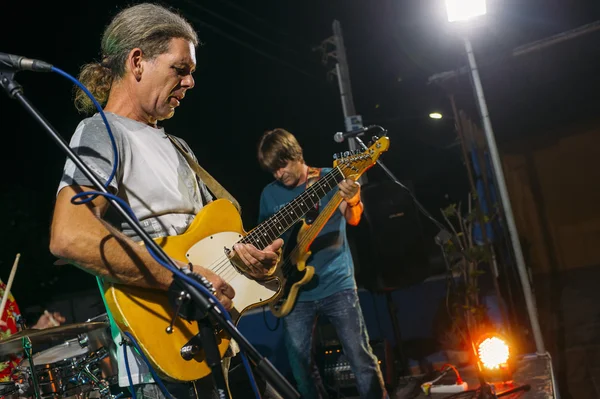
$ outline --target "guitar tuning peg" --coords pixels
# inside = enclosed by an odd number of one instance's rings
[[[338,159],[338,154],[336,153],[333,154],[333,159],[336,160]]]
[[[344,157],[346,157],[350,156],[350,151],[345,151],[344,153]]]

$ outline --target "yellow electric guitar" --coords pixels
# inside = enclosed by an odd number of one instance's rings
[[[241,217],[231,202],[221,199],[212,202],[202,208],[186,232],[180,235],[161,238],[155,240],[171,258],[208,268],[219,275],[235,289],[234,308],[230,311],[233,322],[237,325],[241,316],[247,311],[276,299],[282,292],[283,271],[280,267],[267,279],[258,281],[247,276],[229,260],[228,254],[234,243],[251,243],[261,250],[295,224],[343,179],[350,178],[356,179],[376,162],[382,152],[386,151],[389,145],[389,138],[381,137],[364,152],[346,153],[335,161],[333,169],[275,214],[247,233],[244,230]],[[173,381],[193,381],[206,376],[211,372],[201,349],[190,360],[182,354],[182,349],[197,344],[198,324],[175,316],[175,311],[165,292],[112,283],[104,283],[104,295],[107,306],[120,330],[132,334],[154,369],[161,378]],[[230,337],[222,332],[215,332],[222,357],[229,346]],[[173,327],[167,330],[173,320]]]

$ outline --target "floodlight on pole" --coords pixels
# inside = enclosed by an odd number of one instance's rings
[[[487,11],[486,4],[486,0],[446,0],[446,5],[448,20],[450,22],[461,21],[465,21],[481,15],[485,15]]]
[[[501,203],[504,213],[506,224],[510,237],[518,273],[523,291],[537,353],[542,354],[546,353],[536,308],[535,301],[532,291],[522,249],[504,176],[502,166],[483,90],[478,68],[472,46],[468,34],[464,33],[463,38],[471,76],[471,82],[482,123],[498,190],[500,195]],[[465,21],[486,13],[486,0],[446,0],[447,11],[449,21]]]

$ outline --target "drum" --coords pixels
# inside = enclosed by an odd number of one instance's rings
[[[10,382],[1,382],[0,385],[0,398],[3,399],[15,399],[19,397],[19,387],[16,382],[12,381]]]
[[[118,381],[117,361],[114,355],[114,345],[108,328],[103,328],[80,334],[75,338],[70,339],[60,344],[34,354],[32,358],[39,391],[42,398],[63,398],[89,396],[94,393],[100,393],[100,397],[110,397],[109,387]],[[17,368],[13,376],[14,380],[21,382],[21,392],[31,397],[34,392],[33,377],[28,359],[24,359]]]
[[[33,357],[34,368],[40,392],[41,398],[59,397],[67,397],[87,392],[93,388],[88,378],[81,374],[79,364],[84,361],[89,351],[88,347],[82,347],[79,342],[79,339],[73,339],[64,343],[41,352],[37,353]],[[32,375],[28,359],[24,359],[17,368],[18,372],[17,379],[29,381],[29,388],[33,393]]]

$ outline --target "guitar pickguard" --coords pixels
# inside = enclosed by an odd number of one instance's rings
[[[279,290],[281,284],[276,280],[271,280],[264,282],[257,281],[246,276],[239,271],[236,268],[227,257],[227,251],[231,249],[233,245],[242,238],[242,235],[236,232],[221,232],[206,237],[196,243],[187,251],[186,256],[191,263],[195,265],[199,265],[211,270],[223,278],[232,286],[235,291],[234,304],[235,309],[241,314],[254,307],[260,306],[274,297]]]

